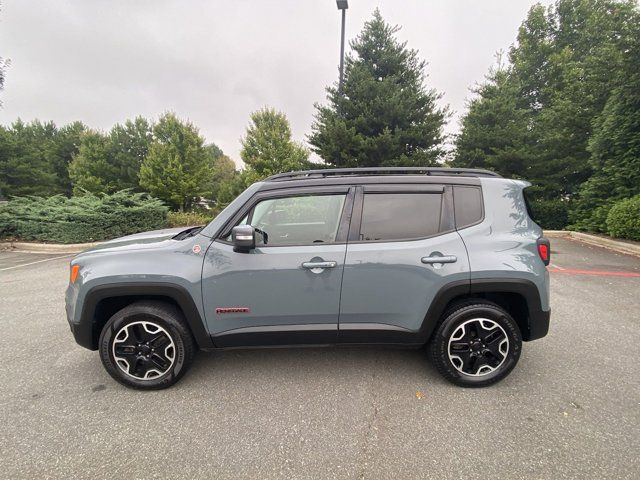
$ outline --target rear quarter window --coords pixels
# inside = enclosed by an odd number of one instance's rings
[[[479,223],[483,217],[483,201],[480,187],[464,186],[454,186],[454,205],[456,228],[461,229]]]
[[[530,196],[531,198],[531,193],[530,191],[528,192],[529,187],[522,189],[522,192],[524,200],[524,201],[529,218],[533,220],[534,222],[539,223],[532,208],[531,203]]]

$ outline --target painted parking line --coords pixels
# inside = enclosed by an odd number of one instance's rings
[[[640,277],[640,272],[631,272],[609,271],[590,270],[574,269],[570,269],[555,267],[548,268],[548,272],[576,275],[604,276],[626,277],[629,278],[636,277]]]
[[[72,254],[66,254],[68,255],[59,256],[45,259],[33,262],[25,263],[26,264],[15,265],[10,267],[0,268],[0,271],[3,271],[15,269],[32,265],[59,259],[72,257],[74,255]]]

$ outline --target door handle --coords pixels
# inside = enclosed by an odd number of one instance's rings
[[[435,264],[454,263],[457,261],[457,257],[454,255],[448,255],[444,256],[434,256],[422,257],[420,261],[424,264]]]
[[[318,269],[333,268],[337,266],[337,262],[335,261],[322,261],[318,262],[306,262],[302,263],[302,267],[306,269]]]

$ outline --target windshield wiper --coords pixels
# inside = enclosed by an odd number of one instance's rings
[[[197,227],[193,227],[180,232],[173,237],[172,238],[176,240],[181,240],[192,237],[199,233],[204,227],[205,226],[199,226]]]

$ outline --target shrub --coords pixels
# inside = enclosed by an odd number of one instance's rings
[[[164,227],[166,222],[167,208],[162,202],[145,194],[125,190],[109,195],[94,195],[90,194],[69,198],[59,195],[47,198],[37,197],[17,197],[0,207],[0,237],[11,237],[24,240],[32,240],[65,243],[78,243],[104,240],[130,234]]]
[[[608,231],[607,223],[606,223],[608,214],[612,206],[612,203],[608,203],[598,206],[587,206],[578,204],[575,209],[571,214],[573,222],[569,225],[569,229],[573,230],[600,233],[607,233]]]
[[[640,194],[631,198],[617,202],[613,206],[609,211],[606,222],[609,234],[615,237],[640,241]]]
[[[167,226],[172,227],[193,226],[206,225],[215,217],[215,213],[212,211],[194,211],[190,212],[169,212],[167,215]]]
[[[543,229],[562,230],[567,226],[569,219],[568,210],[568,203],[560,200],[534,200],[530,202],[533,218]]]

